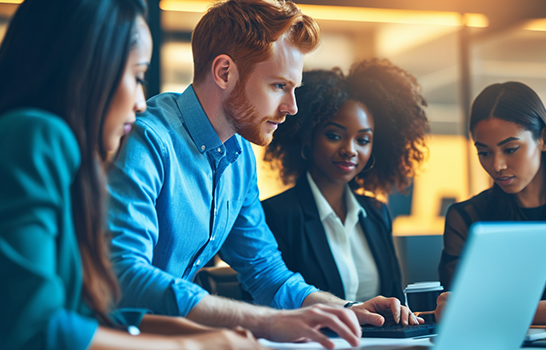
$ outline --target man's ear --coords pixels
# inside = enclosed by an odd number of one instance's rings
[[[216,57],[212,63],[211,72],[214,81],[220,88],[224,90],[233,88],[238,79],[238,70],[236,65],[232,59],[227,54],[223,54]]]

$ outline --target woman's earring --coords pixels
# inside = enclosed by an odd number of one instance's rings
[[[310,155],[310,146],[307,144],[306,144],[302,146],[301,153],[301,157],[305,160],[309,159],[308,158],[308,152]]]
[[[366,172],[374,168],[375,164],[375,157],[373,153],[372,152],[371,159],[372,157],[372,162],[370,166],[368,168],[368,164],[370,163],[369,159],[365,167],[361,172]]]

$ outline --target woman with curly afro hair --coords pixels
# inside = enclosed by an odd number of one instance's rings
[[[264,160],[279,168],[281,177],[286,184],[294,184],[293,188],[262,202],[268,224],[275,235],[287,266],[292,270],[302,274],[306,282],[346,300],[364,301],[380,294],[387,297],[403,298],[401,275],[392,239],[392,222],[386,205],[373,197],[384,196],[395,188],[402,191],[409,185],[417,167],[424,160],[426,147],[424,137],[429,125],[424,109],[426,105],[415,77],[386,60],[374,59],[355,63],[346,77],[339,69],[310,71],[303,74],[303,86],[295,91],[300,111],[280,125],[265,153]]]

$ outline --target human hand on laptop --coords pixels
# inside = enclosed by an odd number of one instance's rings
[[[267,339],[280,342],[316,341],[326,348],[333,349],[336,345],[320,330],[324,328],[328,328],[339,336],[344,339],[352,346],[359,346],[361,335],[361,328],[356,317],[355,313],[348,309],[337,306],[330,306],[322,304],[314,304],[314,305],[293,310],[283,310],[277,311],[267,317],[267,334],[259,335]]]
[[[424,323],[423,319],[414,315],[408,307],[401,305],[400,301],[396,298],[386,298],[382,296],[378,296],[363,303],[351,306],[350,309],[354,311],[362,325],[369,324],[376,326],[381,326],[386,323],[399,323],[405,326],[408,325],[415,325]]]

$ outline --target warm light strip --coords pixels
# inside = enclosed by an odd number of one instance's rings
[[[463,19],[467,27],[479,27],[481,28],[486,27],[489,25],[489,21],[487,17],[486,16],[482,14],[472,13],[465,13],[464,15],[464,19]]]
[[[369,8],[308,5],[298,5],[302,10],[305,13],[316,19],[365,22],[388,23],[413,24],[438,25],[459,26],[463,25],[463,20],[470,26],[486,27],[489,24],[486,16],[478,14],[466,14],[464,20],[459,13],[453,12],[429,11],[401,10]]]
[[[20,4],[24,1],[22,0],[0,0],[0,3],[15,4]]]
[[[214,3],[214,1],[196,1],[174,0],[161,0],[159,5],[161,10],[167,11],[190,12],[202,13],[206,11],[208,7]]]
[[[476,27],[488,27],[488,18],[481,14],[465,14],[463,19],[458,12],[427,11],[405,10],[384,9],[353,7],[335,6],[309,5],[301,4],[297,6],[305,13],[316,19],[348,21],[388,23],[422,24],[460,26],[465,23],[469,26]],[[215,1],[196,1],[174,0],[161,0],[160,5],[161,9],[167,11],[198,12],[204,12]]]
[[[546,19],[535,19],[537,20],[532,20],[527,22],[527,23],[524,27],[524,29],[535,31],[546,31]]]

